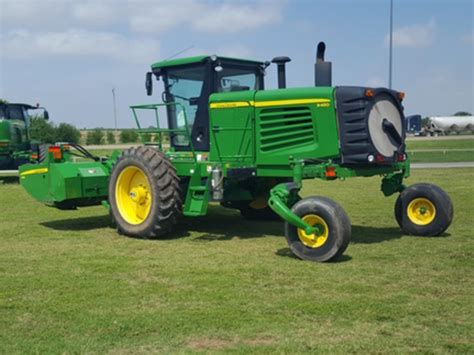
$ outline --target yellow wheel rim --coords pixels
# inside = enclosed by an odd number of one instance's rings
[[[325,244],[328,238],[329,234],[329,229],[327,224],[324,219],[317,215],[313,214],[310,214],[303,217],[303,221],[309,224],[314,227],[317,227],[318,231],[312,234],[308,234],[302,229],[298,228],[297,230],[298,236],[301,242],[306,246],[312,248],[318,248]]]
[[[149,180],[143,171],[139,168],[135,166],[128,166],[120,174],[116,183],[115,194],[118,211],[123,219],[129,224],[136,225],[143,223],[150,213],[152,201],[151,190]]]
[[[407,214],[410,221],[415,224],[420,225],[427,225],[431,223],[434,219],[436,215],[436,209],[433,203],[429,200],[425,198],[416,198],[410,202],[407,208]]]

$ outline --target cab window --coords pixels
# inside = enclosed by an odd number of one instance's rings
[[[7,113],[7,118],[11,120],[19,120],[23,121],[25,116],[23,107],[18,105],[12,105],[7,108],[8,115]]]
[[[256,72],[248,69],[243,69],[226,68],[217,74],[218,82],[218,86],[217,88],[218,92],[233,92],[237,91],[258,90],[258,82]]]
[[[200,103],[205,75],[205,69],[202,65],[198,67],[174,69],[167,72],[167,92],[169,96],[169,101],[178,104],[170,108],[169,114],[170,128],[182,129],[186,128],[186,122],[189,132],[191,133]],[[180,146],[189,146],[189,140],[186,134],[179,133],[173,136],[173,144]]]

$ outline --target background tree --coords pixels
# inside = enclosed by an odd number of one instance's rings
[[[55,144],[56,140],[56,132],[55,128],[52,123],[45,120],[39,116],[30,116],[30,126],[29,130],[30,138],[34,140],[37,140],[43,143]]]
[[[107,143],[110,144],[114,144],[116,143],[115,134],[111,131],[107,131]]]
[[[89,145],[98,145],[103,144],[104,136],[104,132],[100,129],[95,129],[87,132],[86,140],[86,144]]]
[[[461,111],[457,112],[453,115],[456,116],[472,116],[472,114],[468,112],[464,111]]]
[[[79,143],[80,137],[80,132],[77,128],[72,125],[65,123],[60,123],[58,127],[56,129],[56,141],[61,142]]]
[[[138,133],[134,130],[122,130],[120,134],[120,142],[123,143],[136,143],[138,139]]]

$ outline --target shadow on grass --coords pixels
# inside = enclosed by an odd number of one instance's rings
[[[206,216],[195,218],[186,218],[182,220],[181,229],[202,234],[194,240],[198,241],[214,241],[229,240],[235,238],[243,239],[256,238],[272,235],[283,235],[283,223],[279,221],[255,221],[247,220],[240,216],[240,212],[229,210],[225,210],[217,208],[212,208]]]
[[[382,227],[380,228],[371,226],[367,226],[353,225],[352,230],[351,243],[356,243],[367,244],[378,243],[395,239],[398,239],[402,237],[415,238],[442,238],[451,236],[449,233],[444,233],[439,236],[434,237],[430,236],[431,237],[412,236],[404,234],[399,227]]]
[[[304,261],[297,257],[293,254],[290,248],[281,248],[275,252],[275,255],[294,259]],[[337,263],[344,262],[352,260],[352,256],[343,254],[337,259],[330,262],[333,263]]]
[[[190,218],[182,218],[174,230],[167,236],[158,239],[174,239],[188,236],[193,232],[200,234],[195,240],[200,241],[206,241],[229,240],[233,238],[238,238],[242,239],[251,238],[256,238],[271,235],[283,235],[283,226],[282,222],[249,221],[242,218],[239,213],[235,211],[214,206],[210,206],[206,216]],[[84,231],[97,229],[111,227],[110,217],[106,215],[97,216],[73,218],[49,221],[41,223],[44,227],[62,231]]]
[[[277,221],[252,221],[242,218],[238,212],[233,210],[225,209],[215,206],[210,206],[207,216],[188,218],[182,218],[171,234],[165,237],[161,237],[158,239],[175,239],[189,236],[192,231],[200,235],[192,240],[199,242],[220,241],[229,240],[236,238],[242,239],[257,238],[268,236],[284,236],[283,222]],[[380,227],[353,225],[351,243],[372,244],[401,238],[403,236],[410,237],[403,234],[401,230],[397,227]],[[42,225],[52,229],[64,231],[70,230],[75,231],[83,231],[111,227],[110,217],[107,215],[64,219],[40,223]],[[439,237],[449,237],[450,233],[444,233]],[[415,238],[421,237],[411,236]]]
[[[102,215],[98,216],[84,217],[76,218],[72,218],[50,221],[39,223],[44,226],[55,230],[66,231],[86,231],[90,230],[103,228],[110,227],[111,225],[110,217],[107,215]]]
[[[1,177],[0,178],[0,184],[13,184],[17,185],[19,182],[18,176],[3,176]]]

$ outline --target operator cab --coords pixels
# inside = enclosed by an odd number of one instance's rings
[[[152,94],[152,74],[158,79],[161,77],[164,83],[164,90],[162,94],[163,102],[168,103],[167,107],[168,127],[172,129],[184,129],[187,122],[194,149],[200,151],[209,151],[209,96],[214,93],[225,92],[234,92],[264,89],[264,74],[267,63],[247,60],[213,56],[199,56],[188,58],[164,61],[153,64],[151,73],[147,73],[146,85],[148,94]],[[171,133],[171,146],[176,150],[190,150],[191,148],[189,140],[185,133]]]
[[[0,103],[0,119],[10,120],[14,120],[26,122],[28,125],[30,116],[29,114],[29,110],[33,110],[42,109],[43,111],[43,116],[45,120],[49,119],[49,115],[45,108],[37,106],[32,106],[27,104],[19,103]]]

